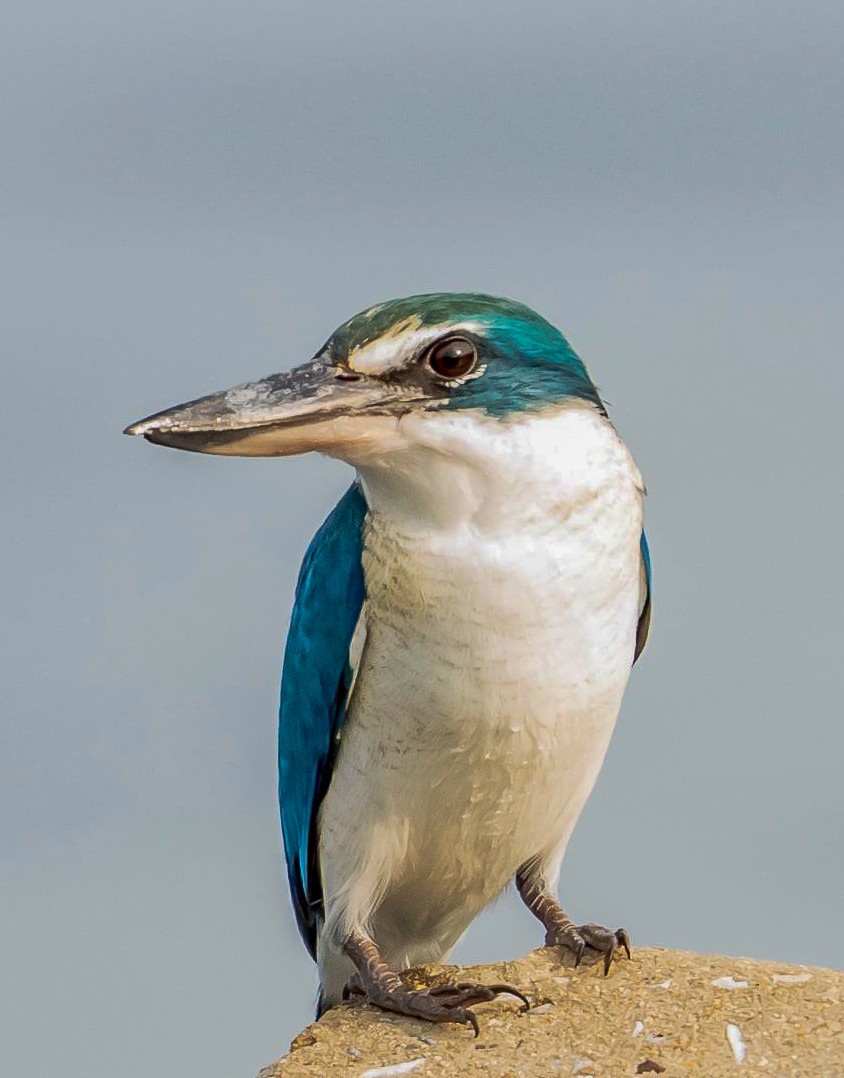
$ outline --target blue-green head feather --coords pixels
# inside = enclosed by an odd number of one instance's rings
[[[570,399],[585,400],[604,412],[603,403],[582,362],[561,331],[530,308],[514,300],[477,293],[429,293],[384,302],[354,316],[337,330],[326,346],[334,361],[347,364],[351,373],[364,372],[373,377],[413,381],[444,409],[472,408],[496,416],[542,408]],[[438,342],[455,336],[469,340],[476,350],[476,363],[467,376],[447,380],[434,376],[426,362]],[[374,354],[376,363],[366,363]],[[391,341],[392,349],[383,346]]]

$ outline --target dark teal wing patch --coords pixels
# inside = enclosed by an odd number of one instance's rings
[[[634,652],[634,664],[644,649],[648,636],[651,614],[651,602],[652,576],[650,554],[646,535],[643,530],[640,540],[640,549],[646,584],[646,594],[637,625],[635,654]]]
[[[350,666],[349,649],[364,601],[364,581],[361,560],[366,502],[357,484],[348,490],[316,534],[307,551],[299,575],[283,664],[279,718],[279,795],[283,837],[291,896],[299,928],[310,953],[315,957],[317,925],[323,906],[316,828],[317,812],[329,785],[353,673]]]

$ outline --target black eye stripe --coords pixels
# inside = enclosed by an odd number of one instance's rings
[[[467,338],[457,336],[440,340],[433,344],[426,354],[425,359],[427,364],[434,373],[443,378],[452,379],[463,377],[469,373],[475,366],[477,362],[477,350],[473,342]]]

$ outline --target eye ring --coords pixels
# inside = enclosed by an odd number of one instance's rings
[[[437,376],[449,380],[459,379],[469,374],[476,366],[478,359],[476,346],[469,338],[458,336],[453,336],[435,342],[428,351],[425,358],[427,365]]]

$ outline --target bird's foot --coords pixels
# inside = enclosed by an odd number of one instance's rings
[[[596,924],[587,924],[576,926],[570,923],[547,933],[546,946],[559,946],[573,957],[575,968],[582,964],[593,965],[603,960],[605,977],[607,975],[616,950],[623,949],[628,959],[632,956],[629,933],[623,927],[613,931]]]
[[[500,995],[513,995],[523,1002],[523,1010],[530,1008],[530,1002],[524,994],[514,987],[507,984],[486,985],[472,982],[447,983],[423,989],[413,989],[393,983],[370,983],[365,987],[362,978],[359,974],[352,978],[344,992],[344,999],[354,995],[364,996],[369,1002],[386,1010],[436,1023],[457,1023],[471,1026],[475,1036],[479,1036],[479,1024],[476,1016],[470,1008],[474,1005],[492,1001]]]
[[[516,874],[517,889],[524,902],[546,929],[546,946],[559,947],[570,960],[570,964],[576,967],[582,963],[590,965],[603,961],[605,975],[607,975],[616,949],[623,948],[630,959],[631,953],[629,933],[624,929],[610,930],[592,923],[576,926],[565,912],[548,885],[537,860],[533,859],[525,863]]]
[[[373,1004],[387,1010],[436,1023],[457,1023],[471,1026],[477,1038],[479,1031],[478,1021],[470,1007],[478,1003],[493,1001],[498,995],[509,994],[520,998],[526,1010],[530,1005],[528,1000],[518,989],[506,984],[485,985],[471,982],[444,983],[424,988],[410,988],[385,962],[373,940],[362,931],[349,933],[344,944],[344,952],[351,959],[357,970],[343,994],[344,999],[353,994],[362,995]]]

